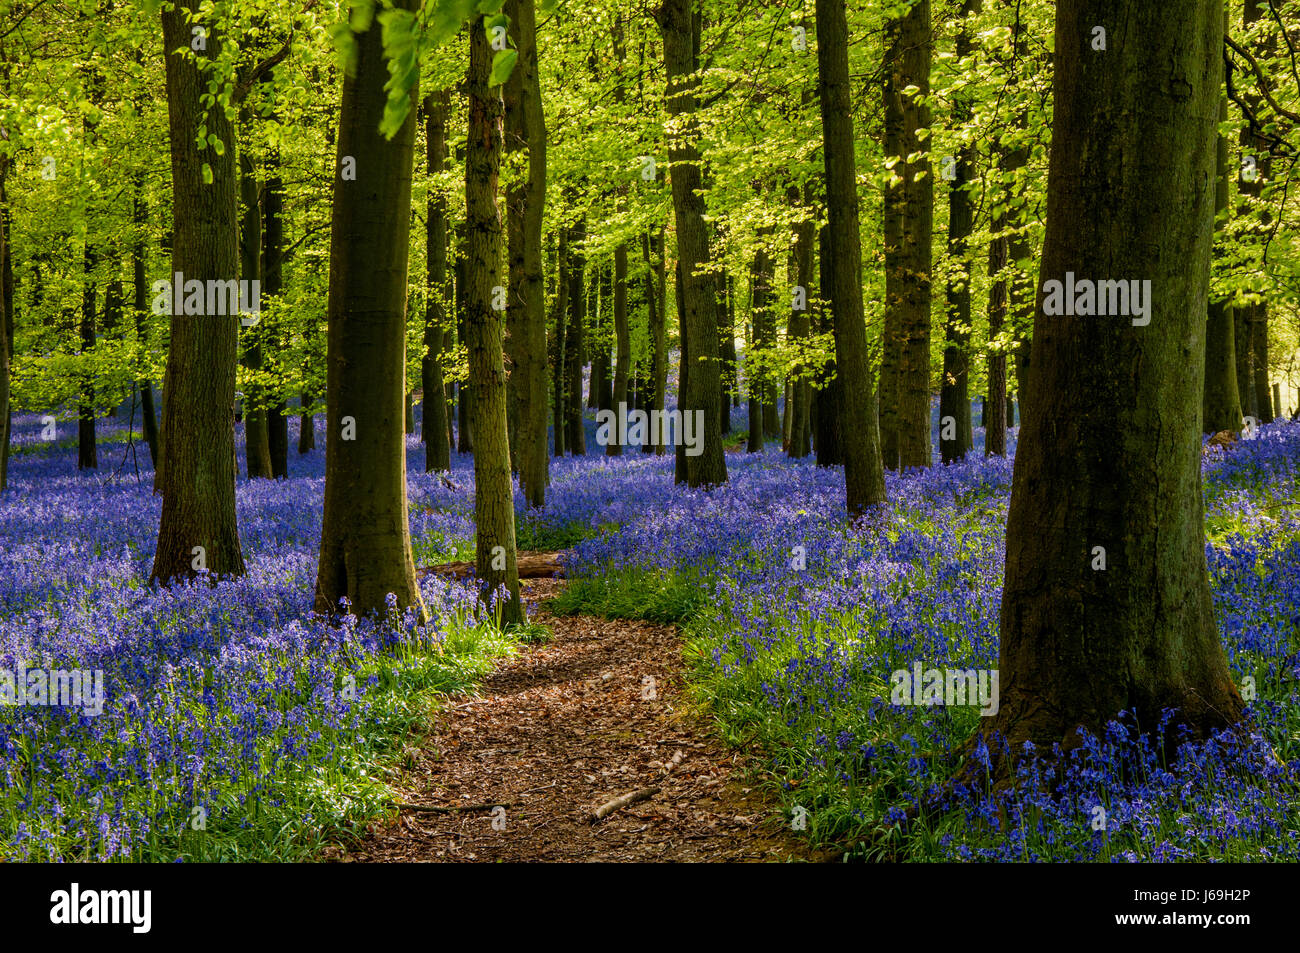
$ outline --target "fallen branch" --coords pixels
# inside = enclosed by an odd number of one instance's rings
[[[609,801],[595,809],[590,816],[590,823],[595,824],[610,814],[625,807],[647,800],[660,792],[660,787],[654,786],[626,794]]]
[[[565,571],[558,552],[530,553],[521,551],[517,556],[518,578],[564,578]],[[435,574],[457,578],[465,578],[475,575],[476,571],[475,563],[471,561],[460,561],[419,568],[418,573],[422,575]]]
[[[451,813],[464,812],[491,811],[498,807],[513,807],[516,803],[512,801],[501,801],[478,804],[449,806],[441,806],[417,804],[401,802],[394,802],[399,809],[426,813]]]

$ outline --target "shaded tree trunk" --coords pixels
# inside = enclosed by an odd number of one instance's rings
[[[1203,383],[1203,347],[1213,229],[1216,116],[1222,71],[1222,10],[1219,0],[1195,0],[1172,6],[1125,0],[1110,4],[1110,22],[1123,25],[1124,36],[1113,35],[1104,69],[1088,43],[1097,12],[1090,0],[1060,0],[1057,7],[1053,142],[1088,142],[1088,149],[1052,150],[1040,287],[1071,272],[1090,279],[1151,280],[1150,323],[1135,327],[1127,317],[1048,317],[1040,304],[1034,330],[1034,367],[1017,457],[1008,524],[1000,651],[1000,710],[982,732],[1003,734],[1015,753],[1025,741],[1076,748],[1080,726],[1097,731],[1122,710],[1132,711],[1144,731],[1156,726],[1167,707],[1178,710],[1167,731],[1185,722],[1199,735],[1237,720],[1242,709],[1215,626],[1206,562],[1200,466],[1199,412]],[[1097,570],[1098,546],[1104,548],[1105,570]]]
[[[261,281],[262,221],[261,193],[252,162],[246,149],[241,148],[239,157],[240,173],[240,199],[241,207],[239,237],[240,279],[248,282]],[[243,408],[244,412],[246,474],[251,479],[272,477],[271,457],[267,423],[266,395],[260,382],[252,379],[244,388]],[[263,369],[262,340],[265,330],[260,321],[258,325],[244,329],[241,335],[244,339],[243,365],[256,375]],[[248,126],[251,122],[249,112],[245,109],[241,111],[241,125]]]
[[[406,351],[405,327],[411,187],[418,92],[413,88],[411,110],[391,141],[378,131],[387,95],[388,65],[383,53],[380,28],[377,22],[357,37],[356,72],[344,80],[333,191],[328,318],[326,474],[323,522],[315,603],[316,611],[336,613],[345,597],[356,614],[386,611],[386,597],[392,592],[399,608],[415,608],[418,617],[428,619],[416,579],[410,542],[403,412]],[[342,171],[344,157],[354,157],[359,175],[345,180]],[[416,0],[396,0],[398,9],[413,10]]]
[[[245,567],[238,533],[235,503],[234,413],[238,332],[238,314],[198,316],[172,313],[170,345],[164,381],[165,412],[161,430],[161,466],[156,475],[156,487],[164,497],[151,579],[161,581],[193,577],[204,567],[215,577],[242,575]],[[185,280],[231,282],[238,274],[237,172],[235,166],[234,129],[222,106],[205,107],[200,99],[209,92],[208,73],[200,71],[194,59],[174,52],[191,44],[191,20],[198,17],[198,0],[181,0],[162,13],[174,215],[171,273],[183,273]],[[195,130],[202,126],[227,146],[223,154],[195,148]],[[224,37],[209,27],[206,56],[219,58]],[[211,168],[212,184],[204,183],[204,164]]]
[[[683,458],[689,487],[716,486],[728,480],[720,429],[720,367],[717,320],[707,268],[710,260],[701,186],[700,157],[697,144],[698,126],[696,118],[697,50],[691,0],[664,0],[655,14],[663,36],[668,112],[679,124],[669,142],[672,192],[678,243],[680,302],[684,310],[683,369],[691,361],[679,401],[683,413],[702,411],[702,453]]]
[[[95,394],[91,373],[84,369],[78,404],[78,469],[97,469],[96,421],[94,404]],[[88,241],[84,250],[83,299],[79,326],[80,348],[84,356],[93,350],[96,340],[96,293],[94,271],[98,263],[98,255]]]
[[[584,362],[584,326],[586,319],[586,297],[584,284],[585,260],[581,247],[585,237],[585,222],[570,229],[569,241],[568,278],[569,285],[567,295],[569,310],[565,342],[565,368],[567,378],[564,415],[566,449],[572,455],[585,455],[583,374]]]
[[[498,179],[503,146],[501,125],[504,108],[499,90],[488,87],[492,56],[485,17],[470,25],[470,62],[466,79],[469,119],[465,172],[468,279],[465,316],[471,396],[471,425],[474,435],[476,566],[482,599],[499,607],[503,624],[521,623],[523,618],[516,561],[515,522],[507,424],[504,355],[504,315],[492,307],[493,288],[499,284],[503,239],[497,201]],[[509,595],[503,602],[496,602],[496,591],[503,586]]]
[[[425,447],[425,472],[450,471],[450,448],[447,409],[442,366],[442,350],[448,293],[447,278],[447,198],[440,190],[431,189],[427,200],[426,217],[426,308],[423,335],[425,354],[421,363],[421,382],[424,406],[421,422],[421,437]],[[447,155],[446,130],[450,95],[448,91],[430,94],[425,98],[424,111],[426,126],[426,171],[430,176],[445,171]]]
[[[512,37],[520,56],[505,89],[505,151],[527,150],[528,177],[512,187],[507,197],[509,278],[508,340],[517,412],[517,465],[523,497],[530,506],[543,507],[549,478],[547,443],[547,345],[542,240],[547,173],[546,131],[538,67],[534,0],[509,0],[506,7]]]
[[[565,434],[566,398],[568,377],[566,361],[568,344],[565,324],[568,311],[568,228],[559,228],[557,242],[557,278],[554,311],[555,334],[552,341],[552,397],[553,419],[552,423],[554,456],[563,456],[565,452]]]
[[[844,0],[816,0],[820,100],[822,120],[828,226],[823,232],[822,280],[830,305],[834,332],[836,377],[840,382],[838,428],[845,468],[847,510],[851,517],[863,513],[868,506],[886,501],[873,384],[867,352],[861,281],[861,255],[852,112],[848,60],[848,35]],[[928,25],[928,0],[921,0],[925,13]],[[928,422],[925,441],[928,454]],[[928,228],[926,236],[928,262]]]
[[[1236,358],[1233,310],[1226,299],[1212,297],[1209,302],[1205,342],[1205,377],[1202,412],[1202,430],[1210,435],[1224,430],[1238,431],[1242,425],[1242,411],[1236,373]],[[1229,208],[1229,143],[1225,136],[1219,135],[1217,139],[1215,192],[1216,236],[1224,232],[1218,218]],[[1219,101],[1219,123],[1226,123],[1228,116],[1228,99],[1224,94]],[[1215,249],[1214,262],[1221,261],[1220,249]],[[1227,7],[1224,3],[1225,31],[1227,27]]]
[[[939,410],[940,418],[939,438],[941,461],[946,464],[963,459],[972,448],[971,405],[969,390],[969,346],[971,330],[971,287],[972,269],[969,254],[969,238],[973,225],[973,204],[969,188],[973,173],[976,154],[974,145],[965,145],[955,158],[954,176],[951,182],[947,252],[955,267],[955,276],[949,279],[946,296],[945,346]],[[965,99],[956,99],[953,106],[953,122],[959,127],[969,122],[972,114],[971,103]],[[974,49],[968,28],[964,24],[957,34],[956,53],[959,60],[970,55]],[[980,13],[982,0],[964,0],[961,12],[964,20]]]
[[[626,403],[628,394],[628,383],[631,361],[631,344],[627,308],[627,246],[621,243],[615,250],[614,277],[614,317],[616,348],[615,367],[611,407],[618,414]],[[616,456],[621,453],[621,446],[613,439],[607,449],[607,455]]]
[[[145,261],[144,229],[147,219],[143,190],[142,176],[136,176],[133,200],[133,223],[136,228],[136,236],[132,248],[133,301],[134,321],[138,340],[144,342],[146,338],[144,319],[150,308]],[[152,382],[146,374],[137,381],[141,396],[142,406],[143,434],[149,449],[151,460],[154,466],[158,466],[158,429]]]

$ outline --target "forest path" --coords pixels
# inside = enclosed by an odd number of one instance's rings
[[[547,643],[526,646],[484,680],[475,698],[451,698],[433,720],[410,769],[394,784],[404,804],[469,808],[440,814],[403,808],[395,823],[374,827],[358,846],[329,852],[342,862],[651,861],[766,861],[821,859],[786,830],[770,800],[742,785],[744,757],[712,737],[704,720],[685,711],[680,636],[675,626],[583,616],[553,616],[543,610],[538,616],[554,633]],[[656,787],[658,792],[591,823],[592,810],[614,798]],[[528,602],[554,596],[562,580],[533,580],[525,589]]]

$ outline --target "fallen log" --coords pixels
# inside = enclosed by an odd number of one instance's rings
[[[592,812],[589,818],[590,823],[595,824],[610,814],[625,807],[647,800],[660,792],[660,787],[656,786],[638,790],[613,799],[598,807]]]
[[[429,805],[401,802],[392,802],[401,810],[429,813],[450,813],[492,811],[499,807],[514,807],[515,801],[501,801],[477,804],[447,806]]]
[[[518,552],[517,557],[518,578],[565,578],[565,570],[560,558],[561,552]],[[458,561],[432,566],[422,567],[417,570],[419,575],[435,574],[456,578],[466,578],[475,575],[475,563],[471,561]]]

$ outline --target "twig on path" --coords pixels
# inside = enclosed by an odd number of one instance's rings
[[[610,814],[627,806],[649,799],[660,792],[660,787],[656,786],[638,790],[621,796],[609,801],[595,809],[590,816],[590,823],[594,824]]]
[[[491,811],[498,807],[514,807],[516,802],[512,801],[496,801],[485,803],[466,805],[444,806],[427,805],[401,802],[393,802],[399,809],[427,813],[451,813],[462,812]]]

